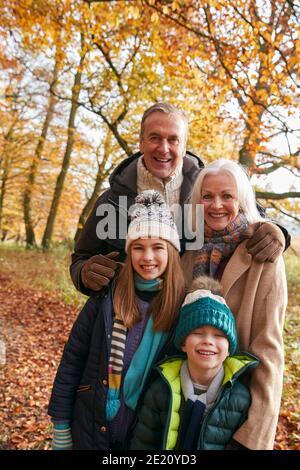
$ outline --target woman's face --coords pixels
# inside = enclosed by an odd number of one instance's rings
[[[140,238],[140,239],[133,241],[131,247],[131,258],[133,269],[145,280],[150,280],[158,278],[165,272],[168,261],[168,255],[167,242],[159,238]]]
[[[234,177],[228,172],[220,170],[220,172],[206,175],[203,180],[201,192],[200,203],[204,205],[204,218],[207,225],[214,231],[222,231],[235,219],[238,214],[240,205],[239,204],[237,188]]]

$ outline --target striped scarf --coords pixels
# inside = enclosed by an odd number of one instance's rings
[[[122,320],[115,318],[113,323],[112,334],[111,347],[108,370],[108,378],[109,388],[107,397],[106,412],[107,418],[110,422],[116,415],[120,405],[119,394],[121,383],[124,356],[126,340],[127,329],[123,324]]]
[[[204,228],[204,244],[202,248],[196,252],[193,270],[193,278],[195,278],[202,274],[206,274],[215,277],[217,273],[220,263],[225,259],[231,256],[238,244],[244,240],[245,236],[245,231],[248,227],[248,223],[244,214],[239,214],[223,231],[214,231],[208,227],[206,222]]]

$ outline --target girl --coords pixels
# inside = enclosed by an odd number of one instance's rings
[[[172,216],[159,193],[152,191],[146,191],[137,196],[126,239],[126,247],[127,259],[114,283],[102,298],[90,298],[76,320],[65,348],[55,379],[48,411],[53,420],[54,426],[53,449],[63,449],[102,450],[126,448],[126,443],[128,430],[135,416],[135,408],[154,361],[159,360],[171,342],[170,334],[184,295],[184,280],[180,265],[179,253],[180,249],[179,237]]]

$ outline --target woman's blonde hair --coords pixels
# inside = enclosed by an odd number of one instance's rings
[[[154,298],[149,307],[149,311],[152,317],[155,331],[169,331],[175,322],[182,302],[185,294],[185,283],[180,261],[180,257],[178,251],[167,241],[168,261],[166,269],[163,275],[163,283],[162,288]],[[117,318],[121,319],[125,326],[130,329],[136,323],[140,320],[140,314],[137,302],[134,283],[134,272],[131,260],[131,246],[128,255],[124,264],[117,278],[113,298],[113,303],[114,313]]]

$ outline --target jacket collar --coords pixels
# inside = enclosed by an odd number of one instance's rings
[[[259,360],[257,357],[247,352],[239,355],[230,356],[225,359],[224,364],[224,376],[223,385],[228,382],[231,381],[231,382],[235,380],[249,368],[257,367]],[[173,356],[169,358],[158,363],[156,368],[159,372],[162,377],[170,384],[180,375],[181,366],[185,360],[185,357],[179,355],[177,356]]]
[[[239,355],[229,356],[225,359],[224,364],[224,374],[223,385],[230,381],[233,382],[249,368],[257,367],[259,361],[257,357],[247,352]]]

